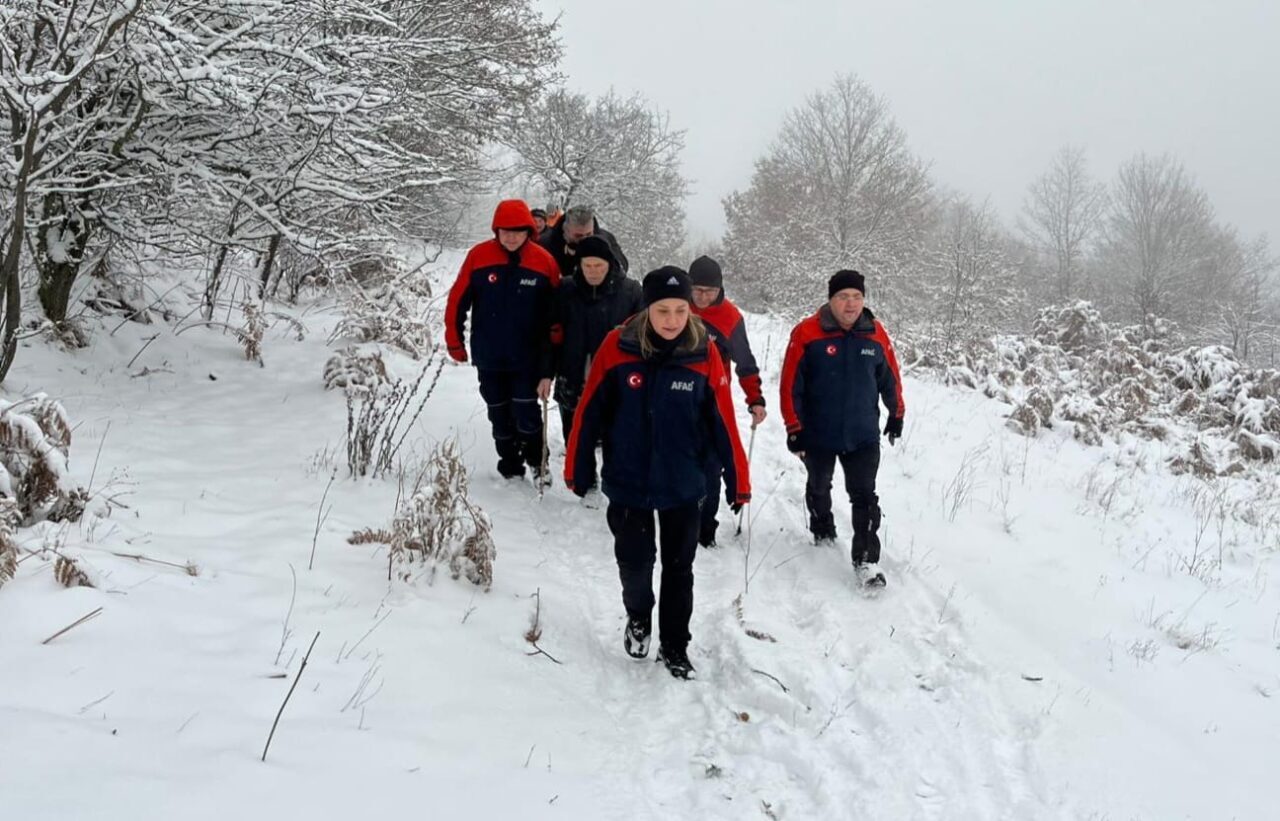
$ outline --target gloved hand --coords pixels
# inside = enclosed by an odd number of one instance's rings
[[[902,436],[904,421],[902,417],[889,417],[884,428],[884,432],[888,437],[891,446],[896,445],[896,441]]]
[[[585,498],[590,489],[587,487],[581,487],[577,485],[570,485],[569,487],[572,493],[579,498]]]
[[[737,502],[736,501],[729,504],[728,506],[731,512],[735,515],[739,514],[742,510],[744,506],[743,503]]]
[[[799,454],[803,454],[807,450],[803,441],[802,431],[797,431],[788,434],[787,441],[787,446],[790,452]]]
[[[468,360],[468,355],[465,347],[458,346],[460,347],[450,347],[448,350],[450,357],[456,361],[462,363],[466,363]]]

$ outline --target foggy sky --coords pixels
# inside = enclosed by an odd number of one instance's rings
[[[1029,182],[1047,167],[1051,154],[1066,142],[1086,147],[1091,173],[1109,182],[1120,163],[1139,151],[1175,154],[1207,192],[1220,217],[1250,236],[1265,232],[1280,246],[1280,0],[1109,0],[971,0],[964,2],[797,0],[535,0],[550,18],[560,13],[567,87],[579,92],[642,92],[656,107],[669,111],[674,126],[687,129],[684,165],[696,191],[688,203],[691,237],[719,237],[724,225],[721,197],[748,184],[753,162],[770,144],[785,113],[840,72],[853,72],[885,98],[915,153],[932,162],[934,180],[982,199],[988,196],[1007,221],[1017,215]]]

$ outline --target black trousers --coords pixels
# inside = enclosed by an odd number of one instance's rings
[[[805,495],[811,533],[818,538],[836,538],[836,531],[832,508],[831,491],[835,465],[838,460],[844,473],[845,487],[851,503],[854,529],[852,557],[855,562],[879,562],[880,544],[877,534],[881,517],[876,490],[876,480],[880,458],[879,444],[875,443],[854,451],[836,453],[831,451],[807,450],[804,459],[808,474]]]
[[[662,562],[658,628],[660,646],[684,650],[690,641],[689,626],[693,604],[693,563],[697,548],[700,502],[693,502],[678,507],[656,511],[660,535],[655,539],[654,510],[628,507],[610,503],[607,510],[607,521],[615,539],[615,553],[622,585],[623,603],[628,616],[646,621],[650,620],[655,601],[653,589],[653,570],[659,541]]]
[[[524,459],[532,466],[540,466],[541,460],[543,430],[537,395],[538,375],[532,372],[485,370],[478,370],[480,393],[487,405],[487,410],[498,455],[502,461],[517,465]]]
[[[723,467],[716,454],[711,454],[708,458],[705,475],[705,497],[702,505],[699,538],[702,543],[710,543],[715,541],[715,535],[718,525],[717,515],[720,505],[720,498],[722,491],[722,485]]]

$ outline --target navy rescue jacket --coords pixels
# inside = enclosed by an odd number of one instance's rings
[[[745,394],[747,406],[765,406],[758,366],[751,350],[742,316],[736,305],[725,298],[722,288],[719,298],[705,309],[692,308],[694,314],[702,319],[724,360],[733,362],[740,385]]]
[[[780,389],[780,405],[787,434],[799,434],[802,448],[834,452],[850,452],[878,442],[880,433],[878,401],[883,401],[890,417],[902,419],[905,411],[898,361],[889,337],[882,324],[865,307],[852,329],[842,330],[826,304],[793,328],[784,361]]]
[[[703,339],[691,347],[687,335],[671,352],[642,357],[639,335],[640,317],[634,317],[606,337],[594,359],[583,395],[576,411],[566,457],[565,481],[572,490],[579,476],[588,483],[595,472],[595,441],[603,442],[602,492],[611,502],[629,507],[663,510],[699,500],[706,495],[705,467],[709,455],[714,452],[724,466],[726,497],[730,503],[746,503],[750,498],[749,471],[733,412],[727,372],[716,348]]]
[[[495,238],[478,244],[470,250],[449,293],[446,311],[446,342],[450,355],[458,361],[467,361],[467,350],[463,341],[468,311],[471,315],[470,358],[478,369],[537,373],[541,377],[550,377],[551,348],[559,331],[553,327],[552,312],[553,293],[560,283],[560,273],[553,256],[532,239],[534,224],[527,205],[517,199],[500,202],[494,214],[493,228],[527,228],[530,236],[515,253],[509,252]]]

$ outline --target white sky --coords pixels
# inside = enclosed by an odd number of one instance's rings
[[[1028,183],[1047,166],[1051,153],[1067,142],[1085,146],[1094,174],[1109,180],[1120,163],[1139,151],[1176,154],[1209,194],[1221,218],[1250,235],[1266,232],[1280,246],[1280,0],[1075,0],[935,0],[794,0],[535,0],[549,17],[561,12],[567,86],[587,93],[639,91],[687,132],[685,166],[696,187],[689,204],[691,235],[718,236],[724,227],[720,198],[748,182],[754,160],[771,142],[785,113],[840,72],[853,72],[886,99],[916,152],[931,162],[937,182],[992,201],[1008,219],[1016,215]]]

